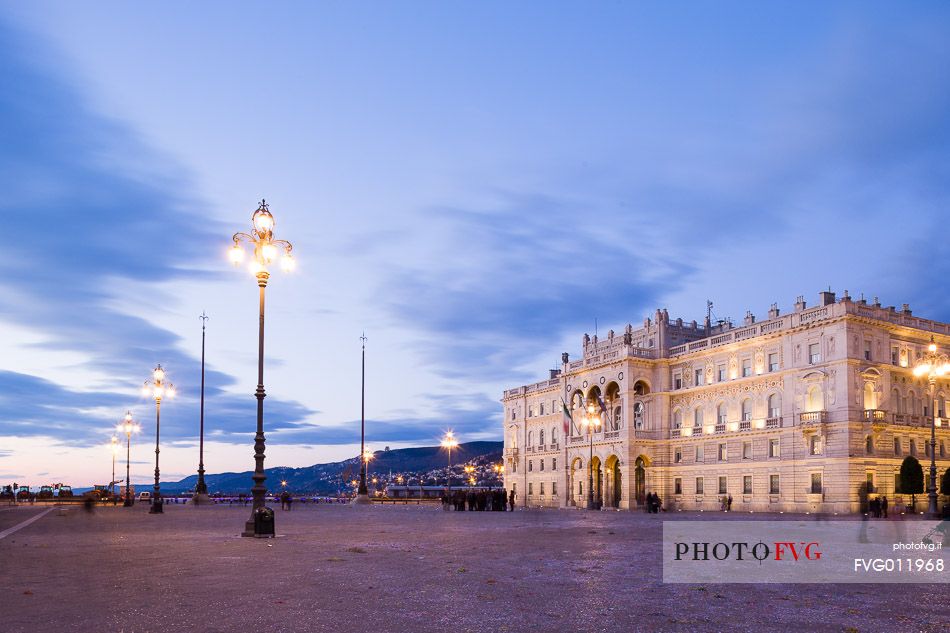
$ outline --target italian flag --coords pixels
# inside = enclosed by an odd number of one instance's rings
[[[566,438],[569,435],[570,431],[573,427],[573,418],[568,407],[562,397],[563,425],[563,429]]]

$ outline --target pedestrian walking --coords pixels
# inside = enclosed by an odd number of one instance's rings
[[[510,509],[513,513],[515,506],[515,502],[516,494],[514,489],[512,489],[509,494],[509,498],[508,500]]]
[[[886,496],[882,496],[880,499],[880,509],[884,519],[888,519],[888,511],[887,513],[888,505],[888,501]]]

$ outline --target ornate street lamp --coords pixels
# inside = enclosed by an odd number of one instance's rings
[[[144,395],[154,398],[156,405],[156,433],[155,464],[153,494],[149,514],[163,513],[163,502],[160,491],[160,472],[159,468],[160,440],[160,410],[162,398],[174,396],[174,386],[167,381],[164,370],[159,363],[153,371],[152,378],[145,381],[143,388]]]
[[[130,410],[125,416],[122,423],[117,426],[117,431],[126,433],[127,439],[127,466],[126,485],[123,506],[128,507],[132,506],[134,502],[131,492],[130,481],[130,442],[131,434],[140,430],[139,425],[133,421]]]
[[[587,501],[586,508],[591,511],[595,506],[593,491],[593,466],[592,462],[593,454],[593,434],[595,430],[599,430],[601,425],[600,416],[595,413],[595,408],[593,404],[587,405],[587,414],[582,420],[582,425],[586,427],[590,440],[590,452],[588,465],[589,475]]]
[[[205,376],[205,348],[206,322],[209,318],[204,312],[199,317],[202,321],[202,342],[201,365],[200,411],[199,459],[198,474],[198,478],[194,494],[192,500],[194,504],[208,503],[210,500],[207,493],[207,486],[204,477],[205,472],[203,458],[204,422],[204,398]]]
[[[365,448],[365,343],[367,339],[364,332],[360,339],[362,342],[362,359],[361,382],[361,463],[359,484],[357,494],[351,503],[360,505],[371,503],[368,493],[366,482],[367,474],[367,465],[372,456]]]
[[[273,537],[273,533],[261,534],[256,533],[254,517],[257,510],[265,507],[266,488],[264,484],[266,477],[264,470],[265,448],[263,402],[266,395],[263,382],[264,368],[264,336],[265,290],[270,275],[268,268],[280,258],[283,271],[290,272],[295,268],[295,261],[292,255],[292,246],[290,242],[274,239],[275,220],[264,199],[252,216],[252,233],[237,232],[233,236],[233,246],[230,250],[230,260],[236,265],[240,264],[244,257],[244,252],[240,242],[246,242],[253,246],[253,257],[250,267],[251,271],[256,277],[259,288],[258,384],[255,394],[257,401],[257,426],[254,449],[255,455],[255,470],[252,478],[254,484],[251,490],[253,495],[252,514],[246,525],[242,535],[248,537],[260,536]],[[283,257],[279,256],[283,249]]]
[[[441,446],[447,450],[448,454],[447,492],[447,496],[451,496],[451,452],[453,448],[457,447],[459,443],[452,431],[447,431],[441,442]]]
[[[930,450],[931,461],[928,491],[928,512],[933,519],[939,519],[937,507],[937,471],[935,458],[936,448],[935,430],[936,426],[936,411],[935,392],[937,379],[950,373],[950,360],[946,354],[938,353],[936,344],[933,335],[931,337],[927,353],[917,361],[913,370],[914,376],[921,377],[926,376],[929,384],[930,401],[932,409],[932,416]]]

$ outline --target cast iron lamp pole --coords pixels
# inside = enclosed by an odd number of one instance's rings
[[[199,455],[198,478],[192,501],[195,504],[205,503],[209,501],[207,493],[207,488],[204,476],[205,472],[203,458],[204,412],[205,363],[205,352],[206,322],[209,318],[204,312],[199,317],[202,321],[202,343],[201,368],[200,415]]]
[[[154,370],[152,379],[146,381],[143,387],[143,393],[154,398],[156,405],[156,433],[155,464],[153,494],[149,514],[163,513],[163,502],[160,491],[160,477],[159,462],[160,446],[159,442],[160,436],[160,410],[161,402],[164,397],[171,397],[175,394],[173,384],[167,382],[164,370],[159,363]]]
[[[367,463],[368,459],[365,447],[365,343],[367,339],[364,332],[360,339],[362,343],[361,393],[361,427],[360,476],[357,494],[351,503],[357,505],[371,503],[369,496],[366,482],[367,476]]]
[[[593,478],[593,465],[592,461],[593,455],[593,431],[600,428],[600,420],[599,416],[595,415],[595,409],[592,403],[587,406],[587,414],[583,419],[583,424],[587,427],[590,443],[590,450],[588,467],[589,475],[587,501],[586,506],[588,510],[594,509]]]
[[[935,432],[936,426],[936,404],[935,399],[936,381],[950,372],[950,361],[946,354],[938,354],[936,344],[933,336],[931,336],[928,351],[915,365],[913,372],[914,376],[919,377],[926,376],[929,384],[930,401],[932,409],[930,452],[931,460],[928,493],[928,513],[932,519],[938,519],[939,515],[937,507],[937,471],[935,458],[936,448]]]
[[[269,277],[268,267],[280,257],[280,248],[285,252],[281,260],[282,268],[289,273],[295,266],[290,242],[274,239],[275,220],[268,208],[266,201],[262,200],[258,208],[252,215],[252,233],[237,232],[233,236],[233,246],[230,250],[231,262],[237,265],[243,260],[244,252],[240,242],[245,241],[254,247],[251,271],[256,276],[259,288],[258,382],[255,394],[257,400],[257,428],[255,436],[255,470],[252,478],[254,484],[251,490],[253,498],[251,517],[246,523],[242,536],[251,537],[257,536],[272,537],[274,534],[257,534],[254,517],[257,510],[265,507],[266,488],[264,484],[266,477],[264,470],[265,447],[263,403],[266,396],[263,382],[264,368],[264,337],[265,291]]]
[[[116,498],[115,491],[115,485],[116,481],[115,476],[115,471],[116,457],[118,450],[118,438],[114,434],[111,438],[112,460],[112,476],[110,484],[110,490],[113,501],[114,505]]]
[[[129,507],[133,505],[133,499],[130,486],[130,440],[132,432],[139,429],[138,425],[133,422],[130,410],[125,416],[123,421],[117,428],[118,431],[125,432],[127,439],[127,463],[126,486],[123,505],[125,507]]]
[[[448,455],[447,489],[447,496],[451,496],[451,453],[452,449],[458,446],[458,442],[452,431],[447,431],[441,442],[441,446],[447,449]]]

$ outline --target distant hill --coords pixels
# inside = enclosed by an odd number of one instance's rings
[[[359,458],[355,457],[344,461],[320,464],[298,468],[282,467],[266,468],[267,481],[265,485],[272,491],[280,487],[280,481],[286,481],[288,489],[301,493],[334,494],[359,474]],[[447,455],[441,447],[435,446],[376,451],[369,465],[370,476],[404,475],[408,478],[430,478],[432,471],[445,471],[447,464]],[[460,444],[452,453],[453,471],[459,472],[465,462],[500,462],[503,448],[503,441],[478,441]],[[237,494],[250,492],[252,471],[236,473],[206,474],[205,479],[209,493]],[[162,492],[171,494],[193,490],[197,482],[197,475],[192,475],[176,482],[161,482]]]

